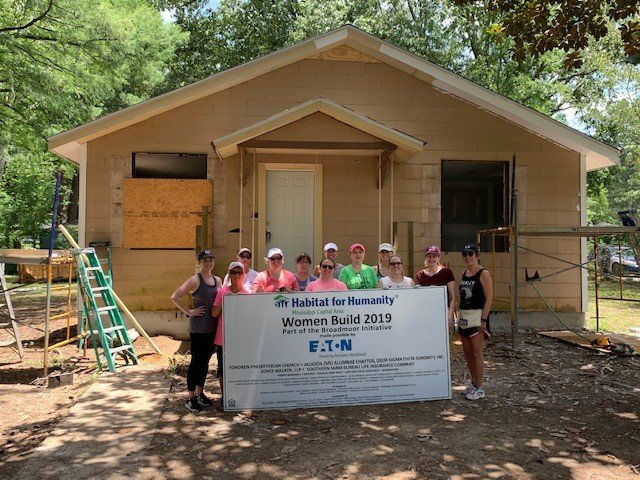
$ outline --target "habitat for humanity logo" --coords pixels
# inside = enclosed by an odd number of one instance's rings
[[[274,301],[275,307],[280,308],[287,308],[289,303],[289,299],[286,297],[282,295],[278,295],[273,299]]]

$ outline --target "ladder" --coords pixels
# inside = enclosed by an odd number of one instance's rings
[[[97,358],[98,369],[102,371],[102,362],[97,348],[96,335],[99,339],[109,371],[114,372],[116,368],[116,356],[122,356],[128,365],[130,359],[135,365],[139,362],[111,288],[97,256],[94,248],[86,248],[73,251],[76,260],[79,284],[81,289],[86,315],[83,319],[83,331],[85,319]]]
[[[104,249],[104,256],[98,257],[100,264],[106,266],[105,278],[109,286],[113,289],[113,276],[111,256],[111,250],[110,241],[91,241],[88,246],[95,249],[98,255],[98,248]],[[84,349],[86,337],[81,334],[85,331],[85,326],[89,321],[89,312],[87,298],[83,295],[82,310],[82,317],[79,323],[78,332],[81,335],[78,341],[78,349]]]
[[[15,343],[21,360],[23,360],[24,355],[21,336],[18,328],[18,324],[15,318],[12,302],[5,276],[5,264],[0,262],[0,284],[4,298],[4,305],[8,311],[8,322],[0,321],[0,328],[8,329],[10,325],[12,327],[14,339],[9,341],[0,343],[0,346],[10,346]]]

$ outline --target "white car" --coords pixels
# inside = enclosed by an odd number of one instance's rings
[[[609,257],[604,259],[603,269],[606,273],[610,273],[617,276],[623,276],[632,273],[636,273],[640,272],[640,269],[634,255],[633,249],[629,248],[623,248],[622,250],[612,253]]]

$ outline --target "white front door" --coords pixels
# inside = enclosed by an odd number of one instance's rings
[[[315,175],[313,171],[282,170],[267,170],[266,178],[265,256],[270,248],[277,247],[284,251],[286,268],[295,272],[295,257],[302,252],[308,252],[313,258],[314,246],[314,219]]]

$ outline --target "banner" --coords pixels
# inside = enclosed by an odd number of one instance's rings
[[[223,302],[224,326],[224,386],[225,410],[268,409],[407,402],[451,398],[450,368],[446,286],[387,290],[364,290],[341,292],[302,292],[244,295],[225,295]]]

